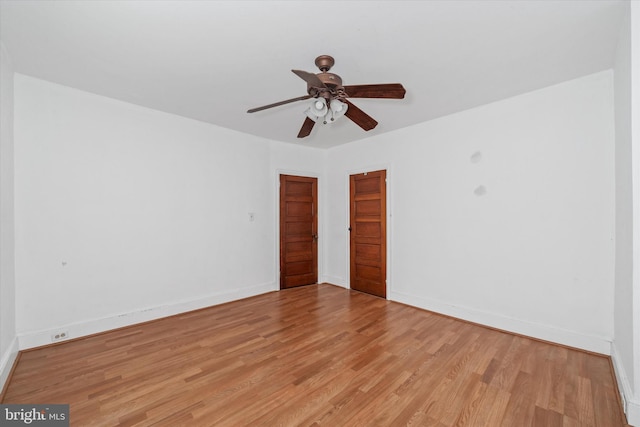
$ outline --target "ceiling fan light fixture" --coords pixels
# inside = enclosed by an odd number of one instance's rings
[[[337,99],[333,99],[330,103],[330,109],[332,113],[332,121],[342,116],[346,113],[348,106],[347,104],[342,102]]]
[[[316,123],[320,122],[323,124],[331,123],[346,113],[348,105],[336,99],[331,100],[328,104],[324,98],[315,98],[312,102],[309,108],[304,112],[307,116]]]
[[[324,117],[323,124],[333,123],[334,121],[345,114],[347,109],[348,105],[336,99],[332,99],[329,104],[329,109]]]
[[[309,107],[305,112],[308,117],[315,122],[318,122],[326,116],[329,110],[329,107],[326,102],[325,98],[316,98],[312,100],[312,101]]]

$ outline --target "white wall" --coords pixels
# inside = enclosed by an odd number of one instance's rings
[[[389,168],[389,295],[391,299],[508,330],[608,354],[613,334],[614,228],[614,169],[612,71],[606,71],[548,88],[330,150],[327,169],[330,210],[327,229],[329,268],[327,275],[348,284],[347,208],[348,194],[347,176],[352,172]],[[473,193],[481,185],[487,190],[483,196]]]
[[[615,119],[616,142],[615,146],[616,210],[616,250],[615,279],[614,340],[612,346],[612,358],[624,406],[629,417],[629,407],[633,405],[635,391],[634,376],[634,341],[637,340],[634,324],[634,291],[633,287],[634,267],[634,254],[633,243],[634,219],[633,202],[632,117],[631,95],[632,89],[631,54],[631,17],[629,8],[620,32],[614,69]]]
[[[273,149],[269,141],[16,74],[15,79],[15,170],[17,327],[21,348],[49,343],[51,333],[66,330],[72,337],[277,289],[274,259],[275,190],[270,162]],[[255,220],[250,223],[248,212],[255,213]]]
[[[631,98],[630,15],[627,14],[621,32],[616,54],[616,61],[614,69],[615,129],[616,134],[615,155],[616,201],[616,249],[615,324],[615,339],[614,344],[621,362],[626,368],[631,378],[633,378],[633,330],[631,321],[633,310],[632,286],[633,270],[633,237],[631,134]]]
[[[630,9],[631,83],[631,158],[632,170],[633,248],[633,279],[632,283],[633,303],[632,315],[633,359],[633,393],[627,400],[627,417],[630,424],[640,426],[640,115],[640,2],[631,2]],[[630,319],[621,319],[621,322],[628,322]]]
[[[13,124],[13,78],[14,74],[11,62],[3,44],[0,41],[0,391],[8,375],[18,350],[16,336],[15,313],[14,239],[14,157]]]

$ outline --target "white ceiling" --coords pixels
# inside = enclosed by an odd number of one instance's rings
[[[393,1],[56,1],[0,0],[0,37],[9,54],[16,72],[265,138],[325,148],[383,133],[613,67],[617,36],[629,0]],[[337,62],[331,71],[341,76],[345,85],[400,82],[408,91],[404,100],[350,99],[380,123],[367,133],[346,118],[327,126],[317,125],[308,138],[296,139],[307,100],[248,115],[247,109],[306,94],[306,83],[290,71],[295,68],[318,73],[313,61],[320,54],[331,54]]]

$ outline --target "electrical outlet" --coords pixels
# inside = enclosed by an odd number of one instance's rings
[[[54,342],[62,341],[63,340],[68,339],[68,331],[60,331],[53,334],[51,336],[51,341]]]

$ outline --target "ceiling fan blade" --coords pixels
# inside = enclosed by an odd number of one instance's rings
[[[297,101],[308,99],[312,97],[311,95],[304,95],[306,96],[302,96],[282,101],[267,105],[251,109],[246,112],[248,113],[252,113],[270,108],[286,104]]]
[[[369,131],[377,126],[378,122],[357,107],[352,103],[346,99],[344,101],[348,106],[345,116],[346,116],[356,124],[366,131]]]
[[[307,116],[297,136],[299,138],[303,138],[309,135],[311,132],[315,124],[315,122],[308,117]]]
[[[379,98],[400,99],[404,98],[406,91],[402,84],[396,83],[389,84],[381,84],[359,85],[353,85],[343,86],[348,97],[357,98]]]
[[[324,83],[320,80],[316,74],[315,74],[300,70],[293,70],[291,71],[307,82],[311,87],[322,88],[326,87]]]

